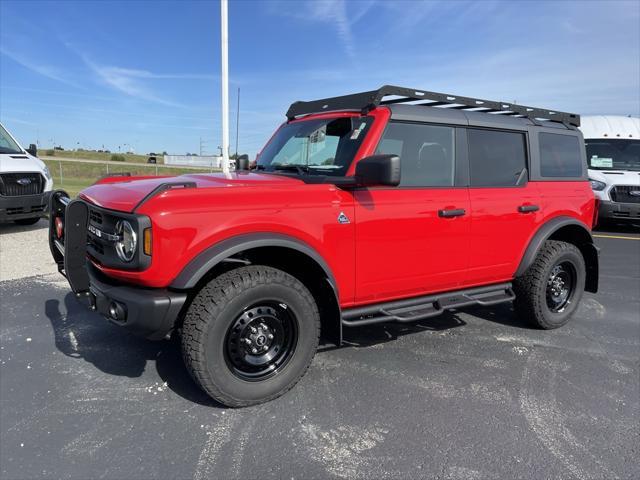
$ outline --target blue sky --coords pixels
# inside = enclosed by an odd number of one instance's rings
[[[640,114],[640,1],[572,1],[506,2],[341,0],[321,1],[231,1],[229,5],[231,122],[232,153],[235,149],[236,89],[241,88],[239,151],[254,155],[281,121],[290,102],[372,89],[386,83],[588,114]],[[173,153],[198,152],[202,137],[205,153],[215,153],[220,142],[219,9],[218,1],[98,1],[0,1],[0,119],[25,145],[38,140],[41,147],[60,144],[67,148],[134,149],[138,152],[165,151]]]

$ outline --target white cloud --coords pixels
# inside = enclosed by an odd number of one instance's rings
[[[335,29],[346,53],[351,59],[356,57],[356,46],[353,36],[352,28],[371,8],[375,4],[376,0],[353,2],[347,2],[347,0],[311,0],[304,2],[296,2],[294,11],[290,10],[291,2],[277,2],[273,4],[271,9],[272,13],[294,18],[301,21],[322,23],[330,26]]]
[[[8,50],[4,47],[0,47],[0,53],[27,69],[35,73],[48,78],[74,87],[78,87],[78,84],[69,79],[61,70],[50,65],[40,63],[17,52]]]
[[[131,97],[167,106],[176,107],[182,107],[179,103],[170,100],[159,96],[148,86],[140,79],[165,78],[172,78],[170,77],[156,77],[153,73],[144,70],[130,69],[113,66],[100,65],[89,59],[85,56],[82,57],[85,63],[97,76],[100,81],[114,89]]]

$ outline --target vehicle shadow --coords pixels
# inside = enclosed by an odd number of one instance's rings
[[[206,395],[191,378],[184,365],[179,344],[176,338],[154,342],[138,337],[110,323],[99,315],[90,311],[76,299],[71,292],[64,297],[63,304],[54,298],[45,302],[45,314],[52,326],[56,348],[66,356],[86,361],[105,374],[136,378],[141,377],[150,362],[154,362],[157,373],[172,391],[187,400],[204,406],[226,408]],[[394,341],[404,336],[427,331],[446,331],[467,325],[457,311],[446,311],[441,315],[412,323],[387,323],[344,329],[344,343],[342,347],[324,345],[319,348],[319,353],[344,348],[365,348]],[[467,308],[463,311],[485,320],[514,327],[530,329],[529,325],[517,318],[510,303],[489,308],[479,307]]]
[[[38,230],[48,228],[48,218],[43,218],[36,223],[32,225],[20,225],[13,223],[0,223],[0,235],[25,232],[29,232]]]
[[[103,373],[132,378],[141,377],[149,362],[154,362],[158,374],[171,390],[187,400],[206,406],[226,408],[213,400],[200,389],[191,378],[184,365],[178,343],[175,339],[154,342],[138,337],[110,323],[99,315],[90,311],[70,293],[65,296],[63,306],[55,299],[46,300],[45,313],[52,326],[56,348],[66,356],[83,360],[91,364]]]
[[[440,315],[410,323],[401,323],[395,322],[376,324],[358,327],[345,327],[343,330],[343,336],[344,346],[350,346],[356,348],[364,348],[385,343],[394,341],[401,337],[426,331],[443,331],[465,326],[466,322],[460,318],[454,313],[449,311],[445,311]]]
[[[463,309],[464,312],[479,319],[514,328],[529,330],[535,329],[528,321],[518,316],[513,307],[513,303],[508,302],[491,306],[475,306],[467,307]]]
[[[466,321],[460,316],[461,312],[486,321],[514,328],[530,330],[533,328],[527,321],[518,317],[514,310],[512,303],[505,303],[488,307],[476,306],[463,308],[459,310],[445,311],[441,315],[429,318],[412,323],[385,323],[355,328],[344,328],[344,345],[358,348],[362,348],[394,341],[405,335],[416,334],[425,331],[446,331],[467,325]]]

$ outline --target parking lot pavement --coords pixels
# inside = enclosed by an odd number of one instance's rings
[[[57,268],[51,256],[47,241],[48,219],[42,219],[33,226],[21,226],[13,224],[0,224],[0,281],[16,279],[34,275],[40,275],[57,272]]]
[[[555,331],[532,330],[520,322],[509,306],[467,309],[411,325],[373,326],[347,332],[347,346],[319,352],[305,378],[285,396],[265,405],[237,410],[221,408],[201,393],[188,377],[175,344],[168,341],[153,343],[132,337],[76,304],[64,281],[55,274],[1,281],[0,367],[0,478],[224,478],[495,478],[638,478],[640,310],[640,234],[598,231],[601,253],[601,293],[587,294],[577,315],[568,326]]]

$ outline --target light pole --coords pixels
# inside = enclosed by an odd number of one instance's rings
[[[238,87],[237,94],[237,101],[236,122],[236,129],[235,150],[235,154],[236,162],[237,164],[238,150],[239,127],[239,123],[240,95],[240,87]]]
[[[222,99],[221,103],[222,111],[222,169],[225,174],[229,173],[229,126],[228,81],[228,0],[221,0],[221,61]]]

